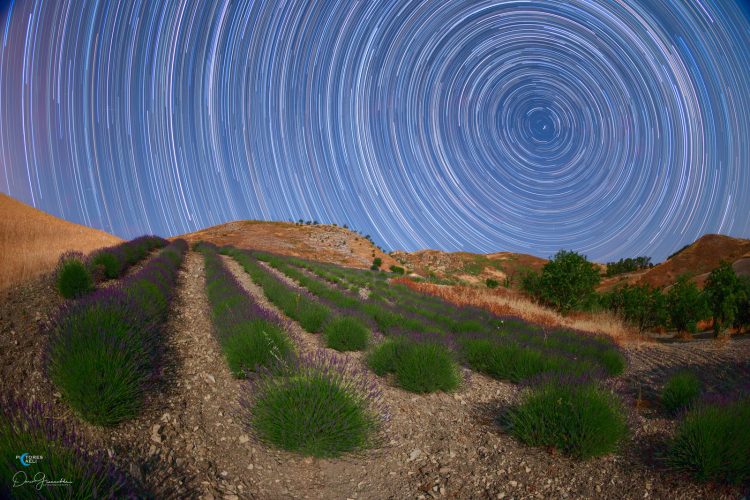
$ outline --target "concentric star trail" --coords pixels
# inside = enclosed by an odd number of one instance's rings
[[[548,256],[561,248],[578,250],[599,261],[644,254],[658,260],[708,231],[750,237],[750,15],[741,3],[729,0],[365,1],[28,1],[15,1],[0,8],[0,190],[54,214],[126,237],[147,233],[174,235],[235,219],[316,220],[358,227],[388,249],[433,248],[487,252],[509,250]]]

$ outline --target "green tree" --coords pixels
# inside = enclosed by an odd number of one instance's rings
[[[495,280],[491,278],[487,278],[485,281],[487,287],[492,289],[497,287],[499,283]]]
[[[746,331],[750,326],[750,276],[740,276],[740,286],[742,291],[742,295],[739,301],[737,314],[732,325],[739,330],[738,332]]]
[[[371,268],[373,270],[379,270],[382,264],[382,259],[378,257],[376,257],[373,261]]]
[[[637,327],[640,333],[653,328],[666,325],[668,321],[667,302],[665,295],[658,288],[653,288],[648,285],[624,285],[602,296],[602,304],[629,323]]]
[[[706,282],[704,292],[712,315],[714,336],[719,337],[727,327],[733,324],[738,313],[740,304],[744,297],[744,290],[741,281],[730,264],[723,260],[719,266],[711,272]]]
[[[592,303],[595,299],[595,289],[600,281],[600,275],[596,266],[587,260],[585,256],[573,251],[560,250],[543,268],[538,280],[529,276],[525,277],[528,281],[527,285],[532,288],[537,288],[536,295],[542,302],[555,308],[564,314]]]
[[[704,296],[695,284],[690,279],[690,275],[684,274],[679,277],[677,282],[670,288],[667,294],[667,301],[670,320],[673,327],[677,330],[679,334],[691,333],[695,333],[697,329],[697,323],[711,315]]]

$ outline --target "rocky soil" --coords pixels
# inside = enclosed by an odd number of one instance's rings
[[[337,459],[310,459],[279,451],[257,442],[246,425],[246,416],[239,402],[250,386],[231,377],[212,332],[207,300],[202,256],[190,251],[179,277],[178,290],[167,330],[168,360],[161,388],[150,396],[140,417],[110,429],[95,428],[79,421],[59,399],[43,372],[41,355],[47,340],[41,328],[61,303],[48,276],[36,280],[0,296],[0,391],[48,402],[56,415],[80,431],[93,448],[105,448],[115,462],[141,480],[160,498],[650,498],[737,498],[743,495],[736,489],[695,483],[686,477],[665,470],[659,460],[660,447],[676,423],[661,416],[653,406],[639,402],[635,387],[658,388],[669,372],[688,363],[730,377],[745,376],[750,353],[750,338],[737,339],[724,344],[699,341],[682,344],[649,344],[625,349],[630,363],[629,371],[612,386],[626,397],[632,437],[618,454],[580,463],[547,450],[524,447],[498,426],[496,417],[519,397],[519,387],[466,371],[464,385],[454,394],[414,395],[389,386],[385,379],[378,379],[390,418],[383,423],[377,447]],[[304,332],[295,322],[286,320],[287,330],[301,352],[322,348],[321,338]],[[267,308],[280,315],[236,262],[227,262],[245,288]],[[361,353],[343,354],[354,363],[362,363]]]

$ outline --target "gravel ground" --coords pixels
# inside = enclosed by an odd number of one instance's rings
[[[732,488],[698,484],[681,475],[664,470],[658,460],[658,446],[672,430],[675,422],[661,417],[655,409],[627,403],[632,437],[618,454],[580,463],[546,450],[525,447],[499,428],[495,417],[518,397],[518,387],[466,371],[464,385],[454,394],[414,395],[388,385],[386,379],[378,379],[390,417],[382,426],[378,447],[337,459],[312,459],[278,451],[256,442],[245,425],[245,417],[238,401],[248,386],[231,377],[212,332],[206,295],[202,255],[189,252],[178,280],[178,290],[167,329],[168,361],[162,386],[150,396],[140,417],[110,429],[93,428],[77,420],[55,396],[55,390],[43,374],[40,357],[47,340],[41,328],[60,304],[49,275],[8,292],[0,301],[0,390],[50,403],[55,416],[66,420],[85,435],[93,448],[106,448],[116,463],[144,481],[160,498],[499,498],[741,498],[741,491]],[[724,347],[696,344],[653,344],[625,350],[631,365],[625,376],[612,386],[628,395],[636,382],[651,387],[661,384],[662,374],[686,362],[719,367],[728,372],[747,359],[747,338]],[[319,336],[306,333],[295,322],[287,321],[287,330],[303,353],[323,347]],[[235,262],[226,261],[246,289],[268,309],[279,314]],[[352,363],[362,363],[361,353],[346,353]]]

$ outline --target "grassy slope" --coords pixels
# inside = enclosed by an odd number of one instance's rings
[[[59,255],[69,250],[78,250],[86,253],[98,248],[119,243],[120,239],[107,233],[63,220],[41,211],[0,193],[0,270],[0,289],[15,285],[55,268]]]

